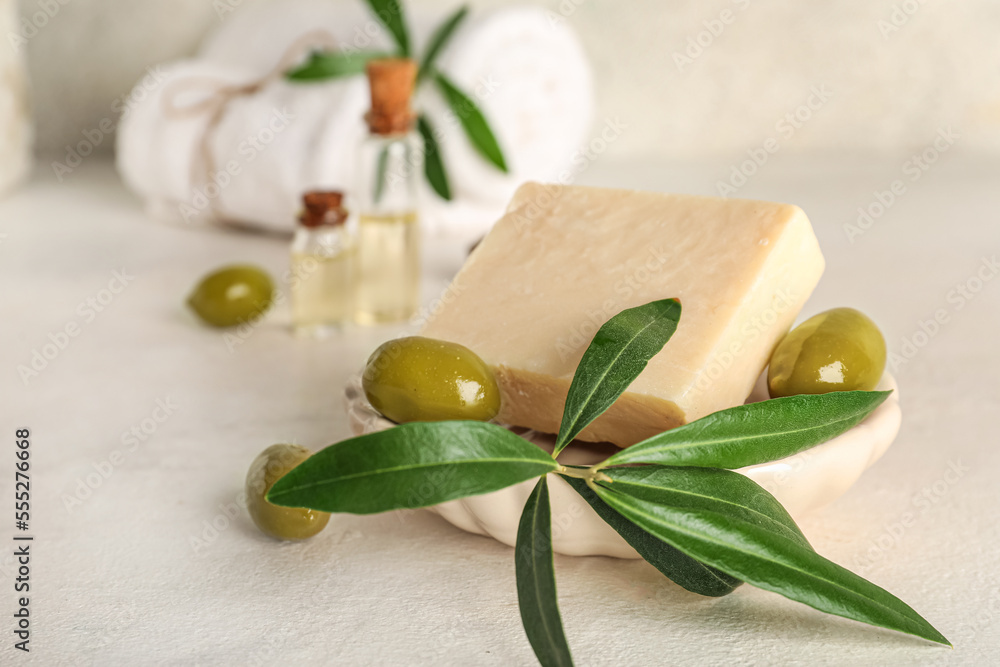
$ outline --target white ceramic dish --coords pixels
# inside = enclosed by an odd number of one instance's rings
[[[737,471],[756,481],[775,496],[794,517],[799,517],[832,501],[844,493],[890,446],[898,433],[901,420],[897,386],[893,377],[886,372],[878,388],[894,390],[892,395],[864,421],[839,437],[788,458],[744,468]],[[556,474],[550,477],[554,551],[569,555],[603,555],[624,558],[639,558],[638,554],[612,529]],[[520,513],[535,483],[529,481],[495,492],[453,501],[430,508],[455,526],[471,533],[490,536],[507,545],[514,546]],[[365,400],[358,376],[346,388],[346,405],[352,431],[359,435],[389,428],[395,424],[378,414]],[[598,445],[576,441],[563,451],[558,460],[565,464],[590,464],[598,462],[618,449],[610,445]],[[553,436],[524,429],[512,429],[544,449],[552,451]],[[767,399],[763,375],[747,402]]]

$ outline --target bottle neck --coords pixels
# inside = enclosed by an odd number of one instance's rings
[[[418,185],[423,172],[422,149],[417,133],[411,130],[395,134],[372,134],[363,143],[359,152],[356,194],[359,214],[363,216],[399,215],[413,213],[417,208]]]
[[[297,227],[292,243],[292,252],[329,256],[336,255],[349,245],[349,237],[344,224],[308,226],[301,225]]]

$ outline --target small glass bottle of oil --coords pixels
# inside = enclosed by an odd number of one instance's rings
[[[356,295],[355,320],[362,324],[377,324],[404,321],[416,314],[420,301],[420,232],[417,210],[417,187],[422,171],[422,148],[414,128],[415,115],[409,107],[417,69],[412,59],[388,58],[369,61],[367,71],[371,92],[371,109],[366,118],[370,133],[360,148],[357,195],[359,206],[358,241],[358,286]]]
[[[348,215],[342,204],[342,193],[333,191],[311,191],[303,195],[304,206],[292,244],[291,255],[291,302],[293,327],[296,335],[310,337],[324,337],[337,331],[353,318],[354,308],[356,247],[354,240],[346,225]]]

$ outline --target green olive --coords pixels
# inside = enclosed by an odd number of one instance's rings
[[[369,358],[362,378],[365,394],[374,408],[391,420],[398,422],[453,420],[472,420],[487,421],[496,416],[500,408],[500,393],[492,371],[474,352],[459,344],[416,336],[390,340],[378,348]]]
[[[218,327],[231,327],[251,320],[262,315],[271,305],[274,288],[272,281],[268,274],[260,268],[247,265],[235,265],[218,269],[203,278],[188,298],[187,303],[196,314],[207,324]]]
[[[801,394],[818,394],[837,391],[872,390],[878,385],[884,371],[886,360],[886,345],[881,332],[872,320],[859,311],[851,308],[836,308],[816,315],[789,332],[778,345],[772,355],[768,371],[769,394],[773,398]]]
[[[278,444],[270,446],[255,458],[247,474],[245,486],[247,506],[250,516],[260,530],[271,537],[286,540],[299,540],[311,537],[322,531],[327,524],[330,517],[329,513],[303,508],[293,508],[274,505],[266,500],[265,496],[275,482],[312,454],[307,448],[290,444]]]

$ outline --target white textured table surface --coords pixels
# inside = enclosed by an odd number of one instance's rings
[[[322,535],[304,544],[281,544],[260,536],[236,502],[250,460],[269,443],[292,440],[315,449],[347,435],[340,388],[391,329],[356,329],[331,342],[303,342],[288,335],[280,313],[236,343],[195,323],[181,304],[199,275],[222,263],[251,260],[281,275],[287,262],[285,245],[268,238],[170,228],[146,220],[107,164],[94,160],[59,182],[45,175],[0,205],[0,401],[5,445],[0,448],[0,663],[6,664],[157,664],[530,665],[535,663],[518,618],[511,548],[459,531],[426,511],[370,517],[336,516]],[[1000,251],[1000,166],[946,156],[851,245],[842,226],[901,174],[902,160],[829,162],[780,157],[759,173],[739,195],[798,202],[812,218],[828,259],[827,274],[805,313],[850,304],[874,316],[897,354],[939,309],[947,320],[897,369],[905,421],[896,445],[846,496],[802,522],[818,551],[896,593],[922,613],[956,644],[953,650],[828,616],[745,585],[727,598],[708,600],[686,593],[641,561],[556,557],[560,600],[568,638],[579,665],[690,664],[996,664],[1000,653],[1000,352],[1000,282],[991,263]],[[14,568],[12,564],[14,429],[32,429],[31,654],[13,650]],[[582,182],[710,194],[727,166],[645,167],[595,164]],[[436,247],[425,293],[439,290],[461,261],[463,249]],[[36,376],[23,380],[17,371],[69,326],[75,333]]]

